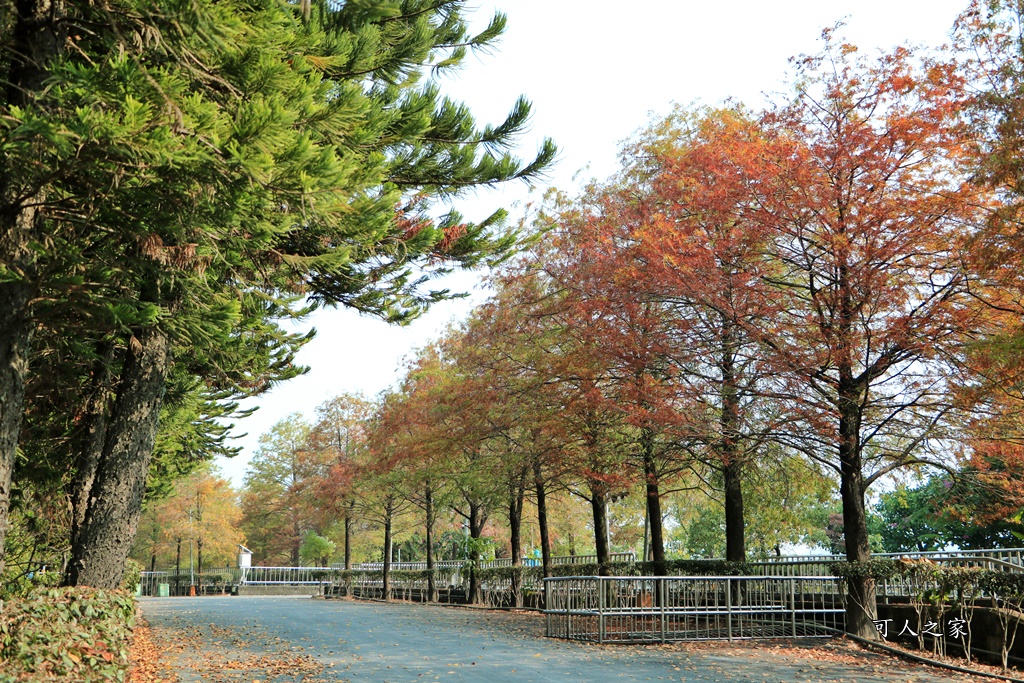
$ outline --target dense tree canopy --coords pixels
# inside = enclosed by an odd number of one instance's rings
[[[536,177],[554,157],[554,146],[546,141],[535,157],[521,162],[507,151],[527,123],[530,105],[521,97],[498,125],[478,127],[467,108],[444,97],[436,77],[458,66],[470,50],[491,45],[505,27],[500,14],[479,35],[469,35],[462,0],[403,2],[297,5],[258,2],[196,3],[170,11],[158,2],[127,2],[101,8],[88,3],[18,3],[3,19],[2,168],[0,172],[0,319],[0,540],[7,525],[8,496],[28,388],[29,366],[55,345],[75,348],[53,372],[86,389],[66,396],[79,420],[47,427],[77,431],[71,458],[55,468],[76,475],[68,496],[89,504],[75,513],[69,583],[116,585],[138,517],[163,405],[189,394],[168,392],[172,378],[210,401],[195,423],[224,412],[216,402],[234,395],[251,395],[297,373],[292,357],[305,338],[283,333],[273,320],[303,313],[302,306],[343,305],[396,322],[405,322],[448,293],[427,284],[437,274],[498,259],[515,243],[515,235],[500,228],[503,212],[466,222],[450,203],[474,187]]]

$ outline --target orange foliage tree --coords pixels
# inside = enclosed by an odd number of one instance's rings
[[[345,393],[326,401],[316,408],[316,420],[308,435],[308,447],[317,453],[326,466],[318,480],[313,483],[314,494],[334,516],[341,516],[343,524],[343,555],[345,569],[351,569],[351,539],[355,500],[354,490],[360,464],[360,455],[364,450],[367,424],[372,413],[373,404],[360,394],[349,394]]]
[[[758,332],[770,326],[778,310],[778,300],[766,285],[776,266],[766,255],[771,231],[749,215],[751,183],[770,172],[763,155],[752,153],[763,145],[761,128],[740,108],[700,112],[679,112],[645,134],[633,151],[650,192],[631,205],[636,216],[630,237],[637,255],[632,258],[634,287],[671,310],[667,352],[675,385],[677,433],[720,475],[725,514],[726,560],[745,561],[743,482],[747,468],[757,457],[778,427],[780,411],[766,409],[772,394],[768,379],[771,373]]]
[[[779,390],[794,411],[790,443],[839,475],[847,557],[851,562],[870,559],[864,494],[870,485],[894,470],[912,464],[950,465],[925,456],[952,408],[943,365],[957,349],[962,331],[973,328],[973,310],[965,305],[966,279],[960,251],[966,227],[978,223],[983,200],[962,167],[970,150],[956,123],[960,107],[959,85],[948,67],[915,68],[910,51],[901,48],[872,62],[856,58],[856,48],[839,42],[826,30],[824,53],[799,60],[795,100],[770,111],[763,122],[767,142],[743,153],[763,155],[775,166],[772,174],[750,177],[749,217],[772,233],[770,254],[780,271],[768,278],[781,302],[775,324],[760,335],[779,374]],[[874,638],[875,599],[872,582],[866,578],[850,579],[849,632]]]

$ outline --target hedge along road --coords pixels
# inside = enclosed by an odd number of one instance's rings
[[[938,682],[970,680],[964,676],[864,652],[851,645],[830,641],[677,644],[664,646],[599,646],[545,638],[543,615],[397,603],[389,604],[288,597],[206,597],[194,598],[141,599],[141,607],[169,673],[177,674],[182,682],[236,683],[331,683],[342,680],[357,683],[399,683],[441,681],[448,683],[520,683],[628,681],[691,681],[697,683],[846,682],[891,683],[895,681]]]

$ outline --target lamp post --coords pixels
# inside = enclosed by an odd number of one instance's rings
[[[194,590],[195,582],[193,560],[193,540],[190,535],[189,542],[189,558],[190,580],[190,593]],[[191,510],[189,510],[188,515],[190,531],[191,530],[192,516]]]

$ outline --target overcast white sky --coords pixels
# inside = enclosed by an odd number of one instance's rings
[[[906,43],[931,47],[948,42],[948,32],[968,0],[641,0],[624,4],[576,0],[504,0],[479,3],[470,18],[482,27],[497,9],[508,14],[508,29],[494,54],[469,57],[466,69],[442,82],[448,94],[469,104],[480,123],[501,121],[520,93],[533,102],[533,125],[519,149],[527,157],[545,135],[553,138],[560,149],[560,160],[544,184],[571,190],[584,179],[605,177],[616,171],[618,146],[652,116],[668,114],[674,102],[714,104],[731,98],[759,108],[775,93],[785,92],[788,57],[818,51],[821,30],[845,18],[845,37],[868,53]],[[372,396],[397,381],[400,359],[437,336],[450,320],[463,318],[481,293],[467,299],[440,305],[406,328],[396,328],[345,310],[321,310],[306,324],[319,330],[316,339],[305,347],[297,359],[312,370],[251,402],[261,408],[236,426],[243,454],[217,464],[239,486],[260,434],[293,411],[312,417],[316,406],[339,393],[360,391]],[[507,207],[515,218],[529,194],[522,184],[479,194],[458,205],[470,221],[483,218],[498,206]],[[453,289],[473,290],[478,276],[464,274],[453,278]]]

